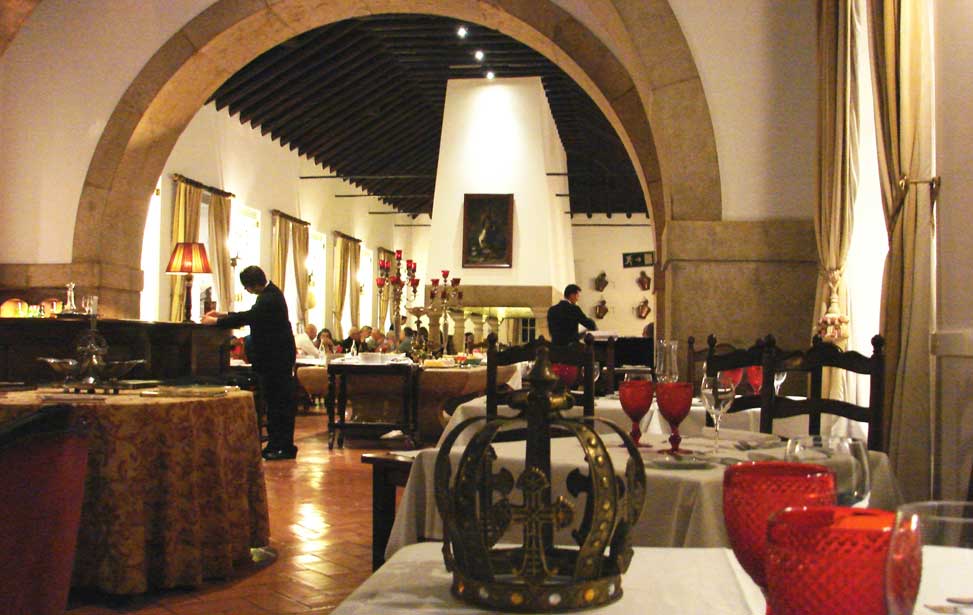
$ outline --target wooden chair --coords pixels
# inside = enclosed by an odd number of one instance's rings
[[[33,615],[51,615],[65,613],[77,543],[87,470],[88,437],[73,425],[72,407],[66,406],[50,406],[11,421],[0,427],[0,463],[4,470],[0,478],[3,497],[0,501],[0,548],[5,555],[0,560],[0,587],[5,613],[29,613]]]
[[[757,340],[754,345],[747,349],[735,349],[729,352],[719,353],[715,336],[711,335],[708,338],[708,348],[706,362],[706,376],[716,376],[720,372],[729,370],[763,365],[765,350],[765,340]],[[737,395],[726,413],[734,413],[750,409],[761,408],[761,394],[752,393],[748,395]],[[711,426],[712,418],[707,414],[707,425]],[[762,389],[767,383],[767,377],[765,372]]]
[[[534,360],[538,349],[542,347],[548,347],[550,362],[573,365],[582,369],[583,394],[581,403],[586,417],[594,417],[594,349],[592,336],[586,336],[584,343],[561,346],[553,346],[542,336],[528,344],[511,348],[501,351],[497,349],[497,336],[493,332],[488,336],[486,399],[486,410],[488,419],[496,418],[500,402],[497,384],[497,368],[502,365],[510,365],[521,362]]]
[[[697,350],[695,347],[695,337],[689,336],[687,344],[687,380],[693,384],[694,396],[700,396],[701,377],[697,371],[697,366],[705,362],[710,351],[708,347]],[[726,354],[735,351],[736,347],[727,343],[719,343],[715,345],[715,350],[717,354]],[[715,340],[715,336],[711,335],[708,337]]]
[[[873,350],[871,358],[854,351],[843,351],[835,345],[824,341],[816,336],[810,349],[806,352],[788,353],[779,351],[772,336],[767,336],[763,366],[764,378],[761,393],[761,432],[771,433],[774,419],[805,415],[809,416],[809,435],[819,435],[821,430],[821,414],[826,413],[869,424],[868,447],[872,450],[883,450],[883,412],[885,359],[884,352],[884,339],[877,335],[871,339]],[[870,399],[867,408],[844,401],[822,398],[822,373],[824,368],[832,368],[870,375]],[[804,400],[796,400],[777,395],[773,386],[774,374],[780,370],[808,372],[810,379],[809,396]]]

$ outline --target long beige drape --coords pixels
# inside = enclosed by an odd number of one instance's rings
[[[351,246],[349,264],[349,270],[348,274],[349,278],[350,306],[351,321],[352,325],[356,327],[360,326],[360,301],[361,293],[358,278],[358,274],[360,266],[361,246],[360,242],[354,241]]]
[[[848,296],[843,274],[852,237],[853,211],[858,181],[858,95],[856,37],[853,19],[854,0],[821,0],[817,5],[818,45],[818,149],[816,163],[816,206],[814,220],[819,266],[814,317],[815,328],[820,318],[830,311],[848,316]],[[835,399],[844,399],[843,379],[827,369],[823,384],[826,396]]]
[[[385,322],[389,314],[390,302],[390,290],[386,289],[381,295],[379,299],[378,313],[377,317],[376,326],[381,327],[384,332]],[[395,256],[393,251],[383,248],[379,248],[377,252],[379,260],[393,261]],[[390,320],[389,322],[394,325],[394,322]]]
[[[294,270],[296,278],[296,286],[298,301],[298,318],[299,322],[307,324],[308,290],[309,283],[306,263],[309,246],[309,226],[304,224],[291,223],[291,242],[293,247]]]
[[[198,238],[202,197],[202,190],[177,179],[175,185],[175,197],[172,222],[170,252],[178,242],[197,242]],[[177,322],[182,322],[184,317],[185,293],[184,280],[182,276],[174,275],[170,277],[170,321]]]
[[[344,339],[343,327],[341,322],[349,286],[349,275],[351,260],[351,253],[354,242],[346,237],[336,234],[334,243],[333,264],[333,274],[331,292],[333,299],[333,326],[337,339]]]
[[[208,255],[212,267],[213,281],[216,288],[217,303],[217,309],[223,311],[233,311],[234,283],[228,243],[230,230],[231,216],[231,198],[214,194],[211,199],[208,217]]]
[[[908,500],[928,499],[931,495],[932,442],[930,420],[930,369],[929,334],[931,326],[931,193],[927,185],[910,185],[910,180],[925,180],[932,176],[931,129],[932,55],[928,3],[909,0],[869,0],[870,41],[881,188],[889,242],[883,285],[881,328],[886,341],[885,438],[894,469]]]
[[[284,289],[286,274],[286,266],[290,240],[291,236],[291,221],[279,215],[275,212],[272,218],[272,228],[271,265],[270,280],[282,290]]]

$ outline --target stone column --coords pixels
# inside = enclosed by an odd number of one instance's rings
[[[486,335],[493,333],[497,335],[498,339],[501,338],[499,321],[498,317],[494,316],[488,316],[486,319],[487,327],[488,325],[489,330]]]
[[[450,332],[453,343],[453,348],[454,352],[459,353],[463,352],[464,344],[463,346],[465,331],[465,316],[462,310],[449,310],[449,316],[451,320],[450,325]]]
[[[434,344],[442,344],[441,319],[441,313],[430,312],[426,315],[429,321],[428,330],[429,328],[429,341]]]
[[[472,331],[474,335],[474,342],[478,343],[485,340],[484,325],[485,319],[482,314],[470,314],[468,317],[472,324]]]
[[[781,349],[805,349],[809,343],[818,269],[813,221],[670,221],[666,223],[661,254],[665,293],[656,288],[665,305],[656,307],[667,316],[655,336],[677,340],[680,345],[680,362],[685,363],[685,345],[690,334],[698,341],[713,333],[720,341],[747,348],[760,338],[772,333]],[[681,373],[685,376],[687,366],[681,365]]]

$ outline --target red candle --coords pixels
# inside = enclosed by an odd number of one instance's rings
[[[441,272],[444,280],[448,278],[449,276],[449,270],[442,270]]]
[[[395,251],[395,257],[397,260],[401,260],[403,254],[401,249]]]
[[[438,287],[440,281],[441,280],[433,278],[435,279],[431,279],[431,283],[433,287]]]
[[[461,280],[459,277],[455,277],[451,279],[451,286],[455,287],[459,286]]]
[[[406,263],[406,269],[408,270],[412,270],[414,265],[414,261],[410,260],[407,260]]]
[[[412,287],[414,289],[418,287],[420,280],[417,278],[412,277],[414,278],[410,278],[410,284]]]
[[[376,279],[376,283],[379,288],[383,288],[385,284],[385,280],[386,281],[384,277],[377,277]]]

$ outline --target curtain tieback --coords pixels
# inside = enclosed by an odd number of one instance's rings
[[[841,309],[839,288],[843,275],[843,268],[827,269],[825,274],[830,292],[829,302],[825,313],[817,323],[817,334],[825,341],[840,345],[848,339],[848,329],[849,319],[847,315],[843,314]]]

